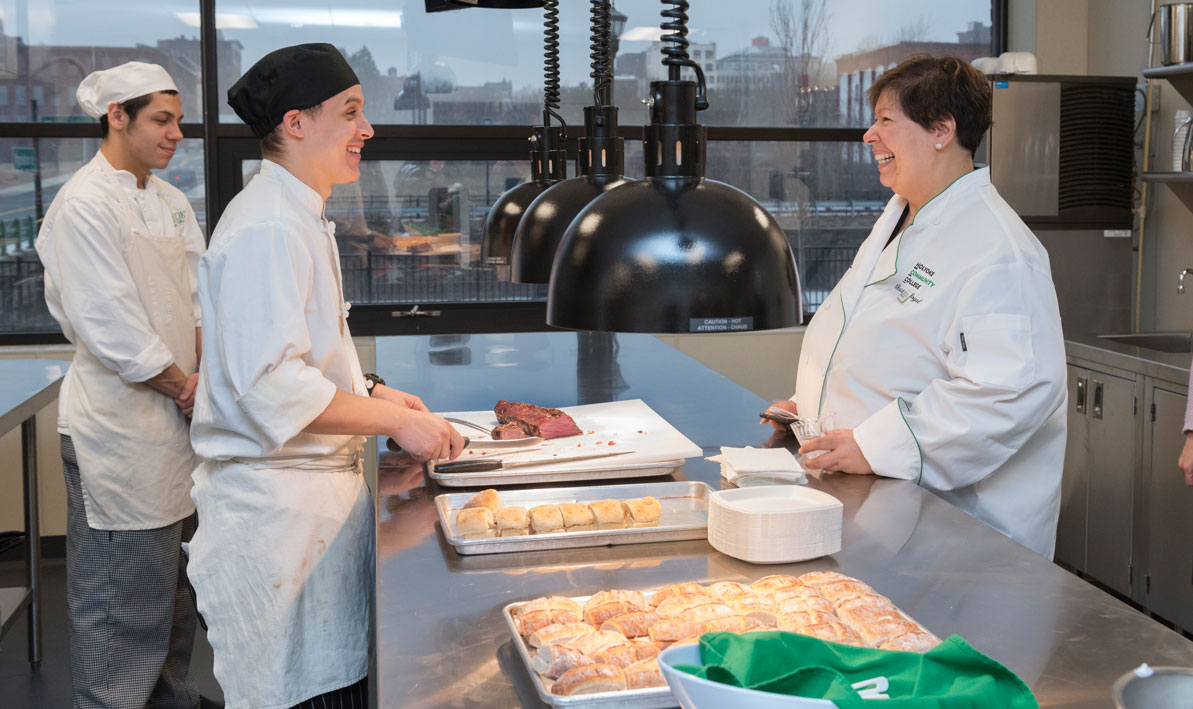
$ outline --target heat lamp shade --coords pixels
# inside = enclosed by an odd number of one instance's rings
[[[721,182],[699,178],[651,178],[622,185],[599,196],[575,217],[557,251],[548,289],[547,324],[576,330],[657,333],[714,332],[773,329],[798,325],[802,319],[802,305],[794,255],[781,227],[764,208],[744,192]]]
[[[448,0],[448,4],[460,7],[479,7],[493,9],[520,9],[539,8],[543,7],[543,0]]]
[[[527,209],[535,199],[547,189],[547,185],[537,182],[527,182],[518,185],[503,193],[494,203],[487,216],[482,241],[481,255],[483,264],[499,266],[499,279],[509,277],[500,270],[501,266],[508,266],[511,250],[518,225]]]
[[[629,181],[623,177],[612,175],[584,175],[557,183],[540,194],[525,212],[516,231],[509,258],[512,282],[545,284],[549,282],[556,251],[568,228],[576,216],[598,196]]]

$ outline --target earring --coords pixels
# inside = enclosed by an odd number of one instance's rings
[[[942,143],[939,143],[939,142],[935,144],[936,149],[942,149],[943,147]]]

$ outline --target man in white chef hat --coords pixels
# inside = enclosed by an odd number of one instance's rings
[[[150,173],[168,166],[180,140],[181,103],[174,82],[163,67],[137,61],[87,75],[76,92],[80,106],[101,123],[103,141],[96,155],[64,184],[49,207],[35,245],[45,269],[45,292],[49,309],[76,350],[59,398],[59,427],[68,499],[66,560],[74,709],[97,707],[195,707],[201,698],[189,670],[196,615],[187,584],[181,544],[192,536],[196,519],[189,495],[196,459],[189,442],[189,422],[197,379],[200,316],[196,272],[205,242],[185,195]]]

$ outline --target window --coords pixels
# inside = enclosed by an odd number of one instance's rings
[[[326,211],[338,223],[347,295],[359,307],[352,309],[354,332],[456,332],[543,328],[545,288],[499,282],[477,253],[487,212],[502,192],[528,179],[528,127],[541,121],[543,93],[543,18],[541,10],[425,12],[420,0],[349,0],[342,2],[263,0],[0,0],[0,342],[43,340],[57,329],[41,302],[40,268],[29,242],[55,191],[98,147],[98,126],[77,107],[74,91],[87,72],[136,59],[164,65],[181,90],[188,137],[162,177],[186,192],[204,229],[235,193],[258,158],[257,145],[224,101],[225,91],[255,60],[278,47],[304,42],[332,42],[360,75],[377,137],[367,145],[362,181],[335,189]],[[705,68],[711,107],[699,117],[709,130],[707,175],[750,192],[778,219],[795,251],[809,309],[814,309],[842,272],[890,193],[879,185],[869,152],[857,140],[870,118],[864,91],[880,73],[915,51],[950,52],[968,58],[996,53],[1004,0],[923,0],[912,9],[882,0],[854,0],[847,6],[827,0],[753,0],[747,3],[693,3],[689,10],[689,54]],[[614,94],[627,140],[627,176],[641,178],[640,126],[649,120],[643,98],[651,80],[665,77],[659,0],[615,0],[625,22],[616,46]],[[575,133],[591,97],[588,2],[560,2],[561,111]],[[203,75],[215,76],[219,123],[202,125],[201,94]],[[439,325],[425,319],[391,320],[390,310],[431,304],[446,314]],[[213,55],[202,52],[200,17],[206,11],[216,16]],[[211,208],[207,205],[207,166],[213,166]]]

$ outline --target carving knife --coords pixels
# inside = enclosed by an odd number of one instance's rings
[[[488,472],[518,467],[551,464],[559,464],[592,459],[608,458],[630,454],[637,451],[606,452],[569,456],[564,456],[517,461],[505,461],[499,458],[479,460],[454,461],[435,464],[435,471],[444,473]]]

